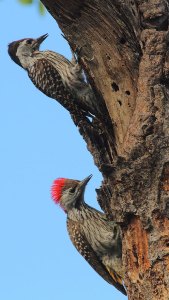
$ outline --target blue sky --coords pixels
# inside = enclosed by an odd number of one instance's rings
[[[15,40],[26,37],[36,37],[49,32],[49,36],[43,44],[42,49],[48,49],[56,51],[70,58],[71,56],[69,48],[65,40],[61,37],[61,33],[54,19],[47,13],[44,17],[40,16],[36,6],[27,7],[19,5],[16,0],[1,0],[0,5],[0,63],[1,67],[0,76],[1,87],[0,92],[1,107],[0,112],[0,134],[1,138],[0,149],[1,156],[0,161],[1,168],[0,177],[1,182],[0,197],[0,237],[1,241],[0,252],[0,300],[54,300],[59,298],[63,300],[70,299],[76,300],[91,299],[111,299],[122,300],[126,298],[103,280],[76,251],[70,241],[66,229],[66,217],[63,211],[53,203],[50,197],[50,187],[53,180],[58,177],[64,177],[78,179],[82,179],[92,173],[93,177],[86,190],[86,202],[95,207],[99,208],[97,203],[95,189],[99,187],[101,182],[101,175],[94,165],[93,160],[76,128],[73,124],[69,115],[57,102],[48,98],[35,88],[24,71],[11,60],[7,53],[7,44]]]

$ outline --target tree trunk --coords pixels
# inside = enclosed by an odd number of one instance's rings
[[[95,93],[98,100],[98,105],[104,106],[104,113],[102,117],[102,126],[93,121],[93,125],[83,123],[80,128],[80,132],[86,140],[87,146],[104,178],[101,188],[97,190],[99,203],[108,216],[120,224],[123,232],[123,263],[126,268],[125,283],[129,299],[138,300],[158,300],[169,299],[169,89],[169,55],[167,48],[169,41],[168,28],[169,4],[167,0],[56,0],[42,0],[42,2],[58,23],[66,38],[73,49],[80,48],[79,60]]]

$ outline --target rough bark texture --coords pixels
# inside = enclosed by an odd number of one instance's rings
[[[129,299],[164,300],[169,299],[169,90],[169,58],[168,45],[169,41],[168,28],[169,4],[167,0],[45,0],[41,1],[56,20],[73,49],[81,47],[79,60],[98,99],[98,105],[102,105],[104,113],[100,124],[95,118],[91,123],[84,120],[75,122],[84,138],[97,166],[104,176],[102,186],[98,191],[98,200],[103,210],[121,225],[123,233],[123,261],[126,268],[125,284],[127,289]]]

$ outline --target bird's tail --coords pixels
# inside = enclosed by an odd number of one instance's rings
[[[115,272],[116,271],[109,269],[111,268],[106,267],[113,280],[112,284],[125,295],[127,295],[126,291],[123,285],[123,281],[122,277]]]

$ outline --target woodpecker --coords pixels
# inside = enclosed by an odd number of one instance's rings
[[[86,112],[88,116],[95,115],[97,110],[96,99],[92,90],[89,84],[85,82],[81,67],[78,63],[74,57],[71,62],[62,55],[49,50],[45,51],[39,51],[40,46],[44,40],[48,37],[48,34],[45,34],[36,39],[31,38],[27,38],[12,42],[8,46],[8,52],[12,60],[17,64],[28,72],[28,76],[37,88],[46,95],[56,100],[63,106],[71,112],[75,102],[79,108]]]
[[[54,181],[51,190],[51,195],[55,203],[60,205],[67,215],[67,229],[71,240],[73,244],[78,251],[97,273],[110,284],[111,284],[125,295],[127,295],[123,285],[124,271],[122,264],[122,248],[121,231],[119,226],[115,222],[108,220],[105,214],[87,205],[84,200],[84,196],[85,188],[92,175],[91,175],[81,181],[71,179],[59,178]]]

